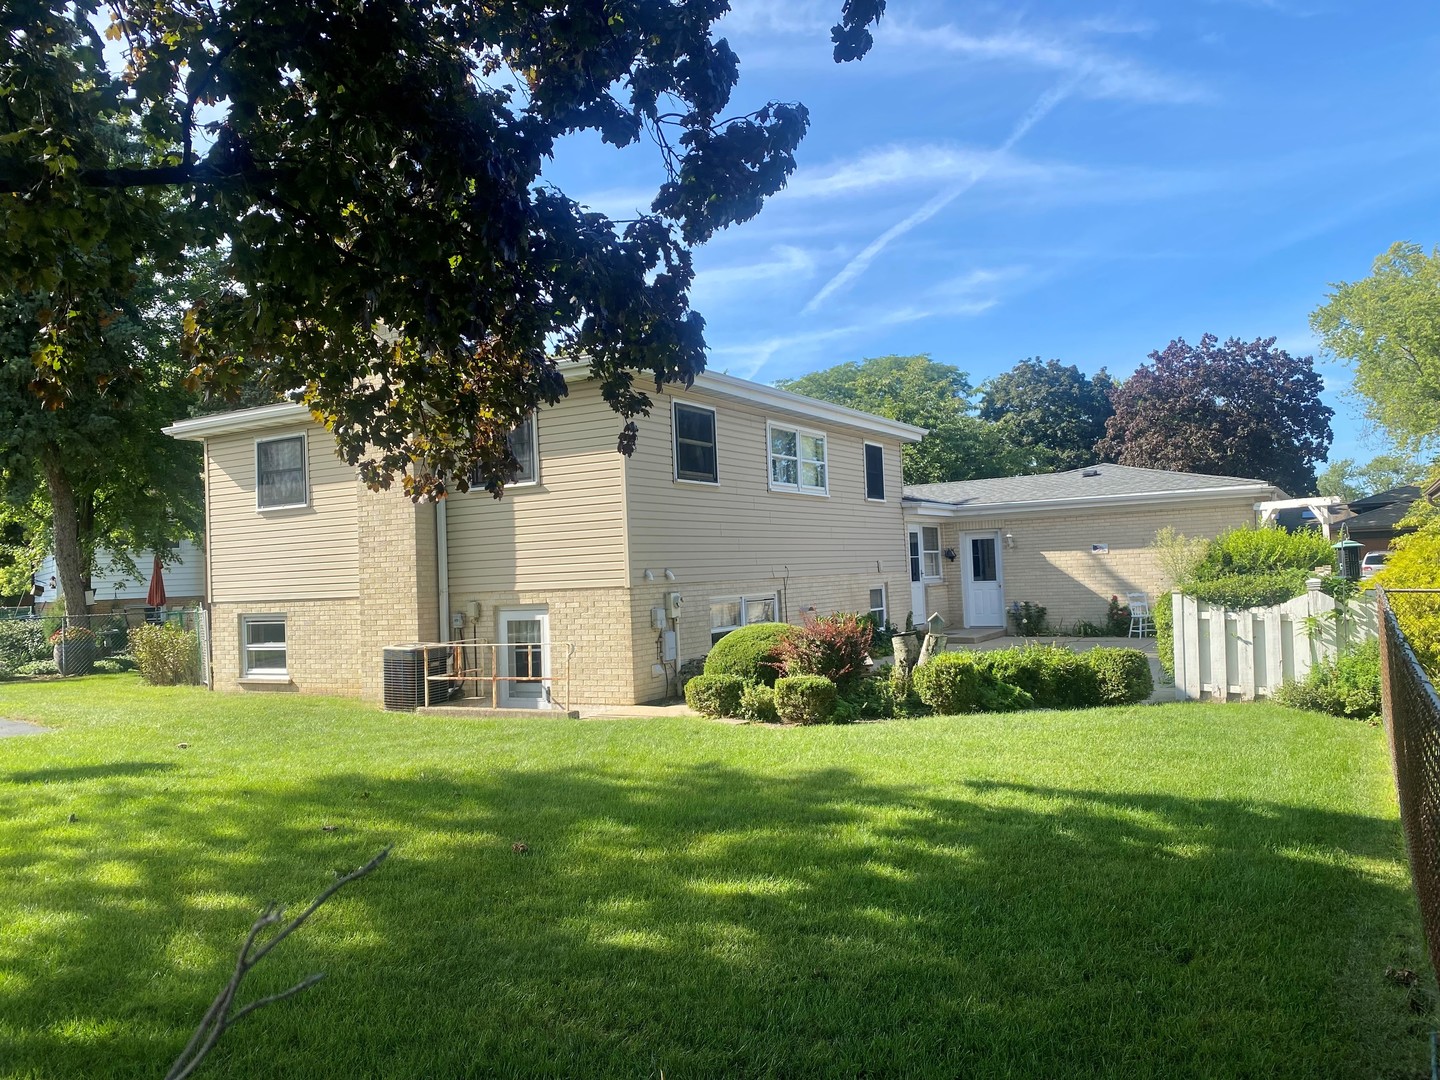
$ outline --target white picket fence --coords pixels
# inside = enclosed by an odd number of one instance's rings
[[[1334,658],[1342,647],[1378,637],[1377,613],[1373,596],[1367,595],[1348,602],[1338,618],[1336,600],[1313,587],[1305,595],[1275,607],[1230,610],[1173,593],[1176,700],[1252,700],[1274,693],[1284,681],[1300,681],[1320,661]]]

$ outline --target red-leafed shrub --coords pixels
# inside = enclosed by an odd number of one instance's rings
[[[872,642],[873,629],[869,622],[852,613],[837,613],[822,617],[808,617],[805,622],[782,640],[775,649],[775,659],[780,671],[787,677],[807,675],[822,676],[829,679],[843,692],[857,683],[867,672],[867,659]]]

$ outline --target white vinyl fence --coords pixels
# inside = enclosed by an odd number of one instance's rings
[[[1341,648],[1379,637],[1375,599],[1367,593],[1343,606],[1317,588],[1311,588],[1305,595],[1275,607],[1230,610],[1173,593],[1175,686],[1177,700],[1251,700],[1273,694],[1283,682],[1303,680],[1315,663],[1336,657]]]

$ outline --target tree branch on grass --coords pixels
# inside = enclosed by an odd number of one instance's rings
[[[287,923],[263,944],[259,943],[260,935],[269,928],[284,921],[284,909],[274,901],[266,906],[251,928],[239,953],[233,974],[215,999],[186,1046],[166,1075],[165,1080],[185,1080],[194,1072],[228,1028],[258,1009],[296,995],[323,979],[323,972],[309,975],[287,990],[259,999],[232,1012],[235,997],[246,975],[282,941],[296,930],[344,886],[373,872],[389,855],[391,848],[387,846],[365,865],[338,879],[328,887],[299,915]]]

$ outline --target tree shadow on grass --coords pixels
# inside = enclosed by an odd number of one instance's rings
[[[1275,804],[983,783],[941,792],[879,783],[844,768],[776,775],[705,764],[629,775],[599,767],[338,775],[291,785],[187,797],[122,782],[94,789],[78,835],[55,823],[33,824],[0,858],[0,879],[19,889],[21,924],[0,943],[0,1060],[38,1076],[153,1076],[163,1071],[219,985],[256,906],[278,894],[297,904],[392,840],[395,856],[278,951],[252,992],[275,990],[313,969],[331,973],[325,984],[238,1027],[208,1067],[213,1076],[515,1076],[1404,1075],[1423,1055],[1423,1030],[1405,991],[1382,978],[1386,964],[1415,961],[1419,938],[1394,821]]]
[[[68,783],[87,780],[130,777],[173,770],[177,767],[171,762],[139,761],[122,761],[80,766],[65,766],[15,772],[3,778],[7,782],[21,784]]]

